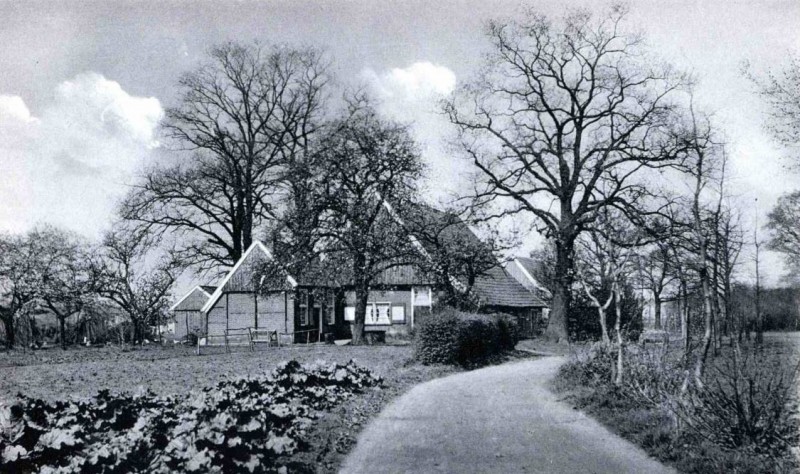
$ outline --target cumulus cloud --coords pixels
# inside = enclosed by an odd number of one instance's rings
[[[397,120],[425,120],[427,114],[434,113],[437,102],[454,90],[456,83],[456,76],[449,68],[427,62],[417,62],[405,68],[395,68],[379,73],[371,69],[366,69],[362,72],[362,76],[370,87],[373,94],[378,100],[383,113]]]
[[[446,198],[449,193],[458,189],[462,182],[463,163],[449,156],[446,150],[446,141],[451,132],[450,124],[440,112],[439,102],[455,89],[457,82],[455,74],[447,67],[426,62],[417,62],[405,68],[394,68],[381,72],[366,68],[361,74],[372,96],[377,99],[379,112],[388,118],[411,124],[414,135],[421,148],[423,157],[429,168],[429,177],[437,177],[429,180],[427,187],[430,197],[434,200]]]
[[[0,123],[5,125],[13,123],[28,123],[34,120],[22,98],[18,96],[6,95],[0,95]]]
[[[19,232],[39,222],[50,222],[91,235],[105,227],[111,216],[115,202],[125,191],[125,186],[158,146],[155,133],[158,123],[164,115],[158,99],[132,96],[116,82],[95,73],[85,73],[63,82],[55,88],[53,99],[38,113],[32,113],[20,96],[0,95],[0,150],[2,174],[0,178],[0,228]]]

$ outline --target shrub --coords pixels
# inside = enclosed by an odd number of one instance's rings
[[[459,349],[459,336],[457,328],[460,324],[458,314],[455,310],[447,309],[428,315],[417,327],[417,333],[415,339],[415,358],[424,364],[439,363],[455,363]]]
[[[681,472],[792,472],[798,467],[791,450],[800,444],[800,415],[798,411],[797,388],[798,367],[787,361],[785,355],[758,352],[743,358],[733,349],[723,352],[714,359],[710,359],[701,385],[691,384],[684,392],[682,385],[688,373],[680,350],[671,351],[660,348],[647,350],[633,346],[625,353],[623,384],[618,387],[614,385],[614,361],[616,354],[613,347],[596,344],[591,351],[579,354],[562,366],[556,379],[556,388],[571,390],[576,404],[587,409],[624,436],[636,442],[658,458],[675,464]]]
[[[711,376],[703,386],[693,388],[676,407],[676,413],[691,432],[727,450],[751,450],[757,454],[772,457],[778,457],[800,441],[798,429],[798,404],[793,398],[798,367],[787,369],[781,367],[769,358],[756,356],[742,360],[736,357],[711,366]]]
[[[613,368],[616,362],[616,355],[612,347],[601,343],[595,343],[587,353],[578,353],[560,367],[556,380],[560,387],[566,388],[585,387],[598,387],[610,384],[613,379]]]
[[[137,394],[112,394],[104,390],[88,400],[49,403],[24,396],[12,407],[0,407],[0,472],[274,472],[304,445],[303,434],[317,411],[328,409],[356,393],[380,384],[381,380],[353,363],[307,368],[292,360],[267,376],[231,380],[192,394],[160,397],[148,392]]]
[[[431,315],[419,325],[415,338],[415,358],[424,364],[439,363],[464,365],[478,362],[493,355],[512,349],[518,340],[519,332],[515,321],[508,315],[486,315],[461,312],[451,308],[447,308]]]
[[[492,316],[497,320],[499,335],[499,343],[501,350],[513,350],[521,338],[521,330],[517,318],[507,314],[499,313]]]

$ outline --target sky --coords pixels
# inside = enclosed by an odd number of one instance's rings
[[[488,19],[515,16],[525,7],[555,17],[576,6],[600,11],[608,4],[592,1],[354,1],[80,2],[16,2],[0,0],[0,183],[0,231],[22,232],[39,223],[52,223],[95,238],[111,223],[115,204],[144,167],[169,158],[159,139],[158,126],[166,107],[175,105],[178,76],[200,64],[210,46],[228,40],[319,46],[327,51],[339,86],[366,86],[379,100],[381,112],[392,118],[414,123],[414,132],[430,169],[429,192],[435,197],[457,189],[467,164],[449,152],[444,139],[452,132],[435,107],[438,100],[474,75],[489,47],[482,29]],[[779,66],[788,53],[800,54],[800,1],[739,2],[726,0],[696,1],[630,1],[629,26],[644,32],[652,52],[698,77],[697,103],[712,112],[730,144],[733,190],[748,222],[761,221],[780,195],[795,188],[800,174],[786,172],[784,154],[762,129],[763,106],[740,71],[745,60],[757,74]],[[762,270],[774,284],[782,273],[780,255],[768,255]],[[532,234],[519,251],[524,254],[541,240]]]

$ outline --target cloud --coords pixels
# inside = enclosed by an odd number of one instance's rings
[[[440,112],[439,102],[455,90],[457,82],[456,75],[447,67],[426,62],[417,62],[405,68],[393,68],[382,72],[366,69],[362,71],[361,76],[366,83],[371,94],[377,101],[378,111],[387,118],[410,124],[415,138],[420,146],[423,157],[429,168],[426,185],[428,197],[434,200],[446,199],[448,195],[463,186],[463,172],[465,168],[460,160],[452,157],[447,150],[447,140],[452,130],[448,120]]]
[[[13,123],[24,124],[36,120],[31,116],[30,112],[21,97],[9,95],[0,95],[0,125],[8,125]]]
[[[158,144],[155,133],[164,111],[157,99],[131,96],[116,82],[95,73],[85,73],[63,82],[55,88],[52,100],[44,106],[39,114],[32,114],[20,96],[0,95],[0,192],[0,199],[4,204],[0,209],[0,230],[22,231],[39,222],[53,223],[93,236],[108,224],[116,201],[125,191],[135,172],[150,159]]]
[[[417,62],[406,68],[395,68],[382,73],[378,73],[371,69],[366,69],[362,72],[362,76],[370,87],[371,91],[380,104],[380,108],[383,113],[397,120],[425,120],[424,114],[433,113],[439,100],[452,92],[456,85],[456,76],[449,68],[427,62]]]

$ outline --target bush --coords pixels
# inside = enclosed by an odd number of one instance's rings
[[[710,367],[711,376],[703,386],[693,388],[676,408],[676,413],[684,423],[687,430],[727,450],[751,450],[756,454],[776,458],[800,442],[800,433],[798,429],[798,407],[793,392],[796,388],[797,365],[789,369],[781,367],[768,357],[756,356],[741,360],[737,357],[725,360]]]
[[[613,368],[616,362],[616,355],[612,347],[601,343],[595,343],[587,353],[578,353],[560,367],[556,380],[559,386],[563,388],[590,387],[598,387],[608,385],[613,381]]]
[[[486,315],[462,312],[448,308],[430,315],[419,325],[415,339],[415,358],[425,364],[437,363],[466,365],[479,362],[491,356],[513,348],[518,341],[519,332],[515,319],[506,315]]]
[[[616,353],[614,347],[596,344],[586,353],[576,354],[574,358],[562,366],[556,379],[556,389],[570,391],[575,404],[597,416],[619,433],[645,448],[652,455],[674,464],[682,472],[791,472],[797,468],[791,450],[800,443],[800,415],[797,398],[797,377],[799,368],[783,358],[782,354],[756,353],[743,358],[733,349],[724,351],[714,359],[709,359],[702,385],[690,384],[686,390],[681,390],[687,371],[680,349],[673,352],[659,348],[648,350],[631,346],[625,353],[623,384],[618,387],[614,385],[614,368]]]
[[[499,343],[501,350],[513,350],[521,339],[521,330],[517,318],[507,314],[499,313],[493,316],[497,319],[499,334]]]
[[[381,384],[381,380],[353,363],[307,368],[292,360],[282,365],[269,376],[231,380],[192,394],[160,397],[148,392],[137,394],[112,394],[104,390],[89,400],[49,402],[22,396],[13,407],[0,406],[0,472],[275,472],[290,461],[286,458],[303,448],[305,431],[318,411],[328,409],[364,389]]]

